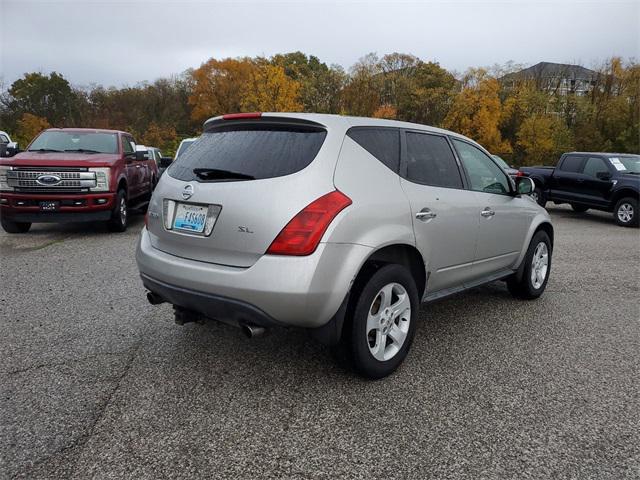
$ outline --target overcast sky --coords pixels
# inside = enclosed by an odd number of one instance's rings
[[[5,88],[27,71],[58,71],[74,84],[132,85],[196,67],[209,58],[264,55],[298,50],[315,55],[328,64],[337,63],[347,68],[367,52],[383,54],[395,51],[414,54],[425,60],[437,61],[447,69],[461,71],[470,66],[480,66],[513,61],[530,65],[542,61],[593,65],[613,55],[640,58],[640,1],[476,1],[425,2],[375,1],[359,2],[299,1],[295,2],[257,1],[216,2],[212,1],[59,1],[0,0],[0,72]]]

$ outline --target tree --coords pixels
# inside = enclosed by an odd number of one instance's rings
[[[200,123],[209,118],[221,114],[245,111],[243,104],[247,86],[257,67],[254,61],[246,57],[234,59],[230,58],[221,60],[211,59],[190,73],[191,93],[188,98],[188,103],[192,107],[191,116],[193,121]]]
[[[44,118],[25,112],[17,123],[16,136],[17,141],[21,148],[26,148],[33,138],[45,129],[50,128],[49,122]]]
[[[158,148],[162,151],[164,155],[175,153],[178,143],[178,137],[175,128],[171,126],[161,126],[155,123],[151,123],[140,139],[141,143],[147,146],[153,146]]]
[[[79,117],[78,99],[77,95],[67,80],[60,74],[52,72],[49,76],[34,72],[25,74],[23,78],[16,80],[8,89],[10,109],[19,114],[26,113],[47,119],[51,124],[62,127],[74,124]]]
[[[430,62],[420,62],[414,69],[411,87],[408,95],[400,98],[398,107],[400,119],[435,126],[442,126],[456,94],[456,81],[454,76],[441,67],[438,63]]]
[[[559,153],[572,149],[572,141],[570,132],[566,125],[561,119],[556,116],[539,114],[535,114],[524,120],[517,134],[517,143],[524,151],[526,155],[524,163],[529,165],[549,163],[551,159],[557,158]]]
[[[500,86],[497,80],[489,76],[484,69],[471,69],[465,75],[462,82],[463,88],[455,98],[451,108],[444,121],[444,126],[475,140],[490,151],[497,153],[511,153],[511,147],[508,142],[503,140],[499,129],[499,125],[502,113],[502,106],[498,94]]]
[[[245,85],[243,98],[241,103],[243,110],[285,112],[292,112],[301,111],[303,107],[299,100],[300,83],[286,76],[284,67],[265,64],[256,68],[252,71],[248,81]]]
[[[373,114],[382,103],[384,90],[384,80],[378,58],[376,54],[371,53],[361,58],[351,69],[350,77],[345,87],[342,92],[343,111],[348,114],[362,116],[372,116]]]
[[[397,119],[397,110],[394,106],[387,104],[381,106],[371,115],[375,118],[392,119]]]

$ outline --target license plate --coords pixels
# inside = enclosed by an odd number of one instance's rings
[[[40,210],[45,211],[53,211],[58,210],[59,202],[55,201],[41,201],[39,202]]]
[[[207,206],[193,205],[191,204],[177,203],[176,207],[176,211],[173,228],[179,230],[187,231],[195,233],[201,233],[204,231],[208,208]]]

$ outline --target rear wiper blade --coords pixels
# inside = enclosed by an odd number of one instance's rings
[[[62,150],[50,149],[39,148],[41,149],[31,149],[27,151],[34,152],[47,153],[51,152],[62,153],[64,152]]]
[[[253,176],[245,174],[234,172],[228,170],[208,168],[196,168],[192,170],[194,174],[200,178],[205,180],[220,179],[229,179],[252,180],[256,179]]]
[[[89,149],[77,148],[79,149],[65,149],[64,152],[69,152],[88,153],[103,153],[95,150]]]

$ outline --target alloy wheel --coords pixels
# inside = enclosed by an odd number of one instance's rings
[[[634,211],[633,206],[629,203],[622,203],[619,207],[617,213],[618,219],[623,223],[628,223],[632,220],[634,215]]]
[[[531,282],[534,289],[540,289],[546,278],[549,260],[548,252],[548,248],[545,242],[540,242],[535,248],[531,266]]]
[[[371,353],[378,361],[386,361],[394,357],[400,350],[405,342],[409,330],[411,315],[411,304],[409,296],[405,288],[400,283],[389,283],[381,289],[375,297],[368,312],[366,333],[368,346]]]

